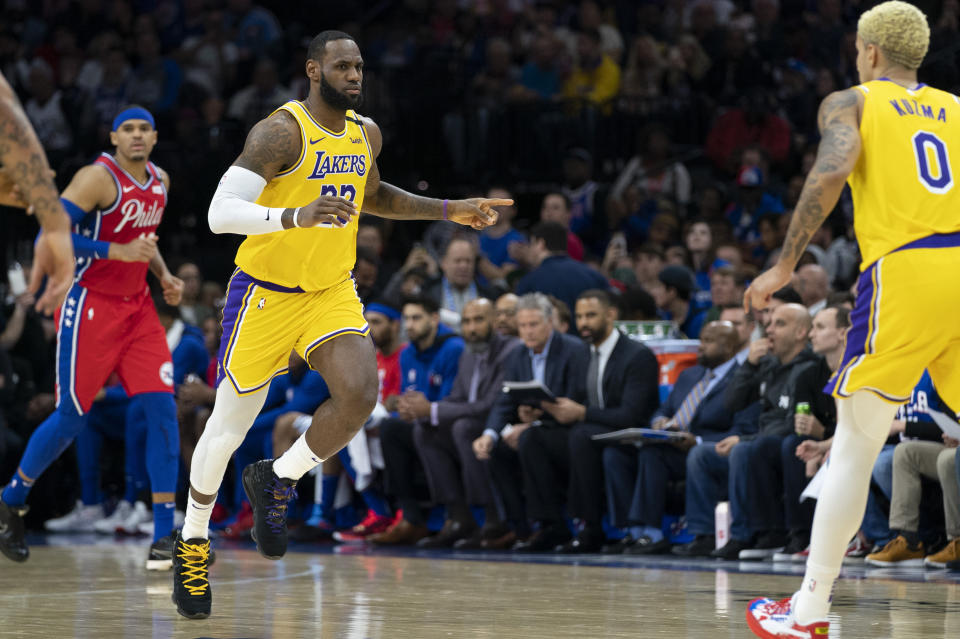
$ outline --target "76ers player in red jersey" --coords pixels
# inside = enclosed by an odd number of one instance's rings
[[[76,226],[73,240],[78,262],[75,281],[57,315],[58,331],[56,371],[57,410],[33,433],[16,473],[0,496],[0,551],[13,561],[25,561],[30,554],[25,542],[22,516],[26,511],[25,499],[34,481],[69,445],[84,426],[93,400],[113,372],[117,374],[133,403],[139,403],[148,420],[147,467],[153,492],[155,535],[147,567],[169,567],[172,542],[173,507],[179,444],[173,388],[172,358],[145,279],[148,268],[160,281],[166,302],[179,305],[183,283],[171,274],[157,249],[155,233],[167,204],[168,175],[148,160],[157,138],[152,115],[142,107],[129,107],[116,116],[110,136],[116,152],[112,155],[106,153],[76,173],[60,199]]]

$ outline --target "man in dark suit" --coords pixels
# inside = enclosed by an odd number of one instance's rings
[[[566,484],[553,481],[562,468],[545,455],[529,460],[525,471],[535,475],[543,486],[543,491],[552,493],[551,500],[561,499],[566,485],[569,515],[579,520],[581,527],[575,539],[557,548],[561,553],[599,552],[605,538],[601,527],[603,484],[602,456],[604,444],[590,439],[594,435],[622,428],[647,426],[659,402],[658,378],[659,366],[655,356],[646,346],[623,335],[614,326],[617,312],[608,293],[602,290],[592,289],[582,292],[576,302],[575,313],[577,330],[590,349],[590,361],[584,372],[587,401],[581,404],[565,396],[543,404],[544,410],[560,423],[569,426],[566,432],[558,431],[558,436],[567,435],[567,462],[569,477]]]
[[[571,537],[563,521],[561,500],[543,488],[543,482],[526,472],[528,460],[546,456],[565,465],[567,456],[566,429],[542,409],[520,404],[509,394],[504,393],[499,396],[490,412],[484,433],[472,443],[477,459],[487,461],[488,470],[502,504],[505,518],[514,526],[514,530],[496,539],[485,540],[481,547],[502,549],[510,546],[525,529],[527,517],[541,525],[532,538],[543,539],[553,546],[567,541]],[[552,327],[554,308],[549,299],[541,293],[531,293],[520,298],[517,309],[517,328],[524,346],[514,351],[507,364],[504,379],[508,381],[539,381],[557,397],[567,397],[582,403],[585,396],[583,380],[589,361],[589,354],[584,344],[574,337],[556,332]],[[526,495],[529,511],[525,514],[520,485]]]
[[[460,358],[457,375],[450,396],[431,403],[422,392],[407,392],[398,399],[398,410],[400,417],[414,423],[413,435],[417,451],[423,464],[433,502],[446,506],[447,518],[441,532],[418,541],[418,546],[429,548],[448,547],[477,533],[468,546],[478,547],[482,538],[501,537],[506,531],[490,495],[489,481],[483,463],[477,460],[471,444],[484,431],[487,416],[501,392],[505,365],[511,354],[520,344],[519,339],[500,336],[493,328],[495,316],[494,306],[488,299],[479,298],[466,303],[463,309],[461,328],[466,347]],[[486,508],[484,528],[479,531],[470,511],[470,505],[480,505]]]
[[[553,295],[566,303],[572,310],[580,293],[588,289],[608,289],[609,285],[605,277],[597,271],[570,258],[567,253],[566,229],[557,222],[540,222],[531,229],[529,254],[535,268],[517,283],[516,293],[520,295],[534,291]]]
[[[698,356],[698,365],[687,369],[680,374],[667,400],[656,412],[652,421],[652,428],[677,430],[683,433],[684,439],[669,443],[644,444],[640,447],[610,446],[603,452],[609,504],[614,525],[620,528],[640,527],[635,536],[631,533],[605,550],[611,552],[626,552],[630,554],[655,554],[668,551],[671,545],[661,532],[661,522],[665,512],[668,482],[685,478],[687,452],[699,441],[718,441],[727,435],[733,424],[733,415],[725,407],[725,392],[737,367],[736,357],[738,341],[737,329],[728,322],[711,322],[702,330]]]

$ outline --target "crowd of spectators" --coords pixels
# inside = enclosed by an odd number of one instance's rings
[[[206,370],[177,371],[184,467],[213,403],[219,313],[237,239],[206,233],[205,211],[220,176],[238,153],[248,128],[285,101],[307,96],[303,64],[309,39],[323,28],[343,28],[357,39],[365,58],[365,113],[378,121],[386,137],[380,164],[385,179],[422,194],[513,196],[495,226],[480,233],[447,222],[399,223],[361,215],[355,277],[379,350],[382,379],[395,379],[360,439],[317,474],[314,510],[305,509],[304,539],[336,531],[336,479],[345,471],[372,513],[355,528],[336,532],[346,540],[539,550],[665,552],[671,545],[660,524],[667,511],[684,513],[694,541],[673,550],[692,555],[713,553],[713,506],[729,498],[733,524],[720,557],[801,556],[808,540],[811,510],[798,495],[828,450],[836,413],[820,389],[837,364],[859,260],[848,193],[814,237],[778,309],[747,315],[738,309],[745,285],[776,257],[817,147],[816,105],[828,92],[857,83],[853,42],[857,16],[870,2],[830,0],[533,0],[358,2],[303,15],[293,3],[265,8],[248,0],[6,1],[0,35],[0,68],[18,93],[62,183],[104,149],[112,116],[131,101],[153,110],[161,137],[153,157],[172,177],[171,200],[160,229],[161,247],[187,285],[170,344],[203,334]],[[929,445],[891,445],[914,435],[933,389],[919,387],[878,464],[876,489],[857,550],[898,539],[908,555],[960,536],[950,442],[926,431]],[[30,312],[30,296],[8,294],[0,323],[0,476],[9,477],[27,435],[53,408],[54,325]],[[323,397],[318,381],[296,361],[241,457],[279,455]],[[659,368],[650,350],[614,329],[614,320],[671,320],[685,337],[701,339],[699,365],[685,371],[663,403],[656,393]],[[957,89],[958,2],[925,3],[932,29],[931,51],[920,80],[947,90]],[[670,424],[689,434],[676,444],[640,447],[598,444],[589,436],[624,427]],[[71,509],[70,458],[37,484],[33,523]],[[559,399],[541,407],[517,406],[496,391],[507,375],[546,383]],[[936,477],[943,486],[946,528],[938,527],[937,508],[914,513],[920,480],[897,485],[898,476]],[[229,534],[246,535],[250,516],[239,495],[226,495],[219,514]],[[1,248],[6,261],[24,259],[29,245],[5,233]],[[425,502],[445,506],[447,520],[439,533],[430,534]],[[124,486],[122,463],[104,464],[103,487]],[[810,415],[795,415],[797,403],[809,404]]]

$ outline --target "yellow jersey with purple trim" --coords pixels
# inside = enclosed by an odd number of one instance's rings
[[[866,270],[881,257],[916,240],[934,235],[960,232],[960,213],[957,206],[956,172],[960,170],[960,100],[952,94],[921,84],[909,89],[889,80],[881,79],[856,86],[864,98],[860,129],[862,149],[854,169],[848,179],[853,195],[855,232],[862,254],[862,270]]]
[[[327,129],[314,120],[304,104],[298,101],[289,101],[277,109],[289,112],[299,124],[302,140],[300,157],[294,165],[280,172],[269,183],[255,203],[268,207],[294,208],[304,206],[322,195],[339,196],[355,202],[359,211],[363,203],[365,182],[373,161],[366,130],[354,111],[347,110],[344,130],[337,132]],[[265,234],[248,236],[237,251],[236,264],[241,270],[255,279],[289,288],[315,291],[327,289],[349,278],[356,258],[357,217],[340,229],[327,223],[311,228],[296,228]]]

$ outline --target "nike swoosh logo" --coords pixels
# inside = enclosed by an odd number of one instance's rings
[[[128,187],[123,187],[123,192],[126,193],[131,191],[135,188],[132,186],[126,186]]]
[[[320,138],[315,140],[311,139],[309,140],[309,144],[311,145],[316,144],[323,140],[327,136],[324,136]]]

